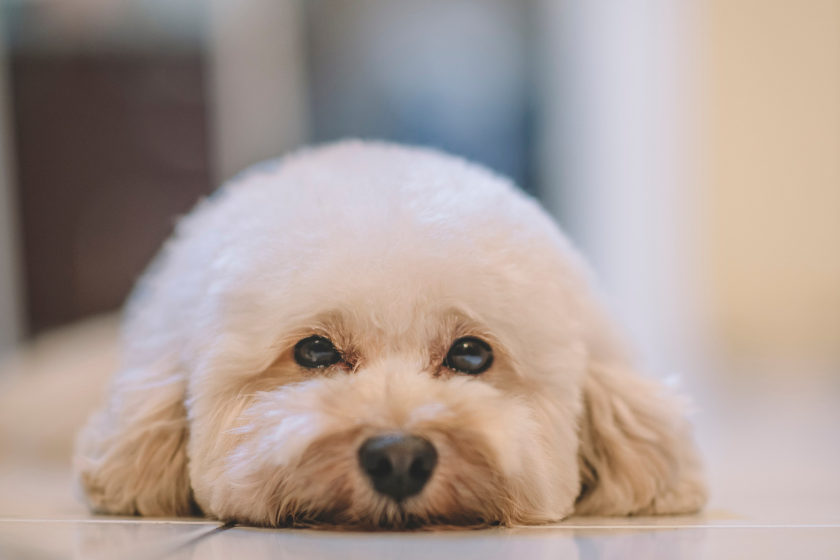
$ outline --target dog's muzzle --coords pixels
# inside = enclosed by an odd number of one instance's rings
[[[361,468],[369,478],[377,492],[393,499],[398,502],[421,491],[431,476],[437,462],[437,452],[430,442],[420,437],[402,434],[387,434],[370,438],[363,443],[359,450],[359,459]]]

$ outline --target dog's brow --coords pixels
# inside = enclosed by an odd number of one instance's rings
[[[283,348],[289,348],[302,339],[314,335],[322,336],[330,340],[343,356],[346,363],[351,366],[351,370],[355,371],[361,361],[361,357],[354,330],[351,326],[351,322],[345,313],[338,311],[334,311],[320,314],[305,322],[289,336],[284,339]]]
[[[343,313],[337,312],[328,312],[316,316],[304,321],[301,321],[300,325],[288,339],[296,341],[305,336],[318,335],[328,338],[337,344],[351,336],[348,319]]]
[[[456,339],[466,336],[473,336],[484,339],[491,340],[495,340],[496,338],[489,329],[485,327],[477,320],[460,310],[454,309],[450,309],[443,314],[443,318],[441,322],[443,326],[440,336],[444,339],[448,339],[450,343]]]

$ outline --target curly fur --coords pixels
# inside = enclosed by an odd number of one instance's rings
[[[591,282],[582,261],[548,215],[506,180],[467,162],[429,150],[363,142],[346,142],[294,154],[281,162],[245,173],[186,216],[129,301],[124,328],[123,368],[115,376],[108,400],[79,436],[75,462],[80,488],[93,510],[120,514],[183,515],[199,510],[210,516],[263,526],[318,525],[358,528],[391,528],[534,524],[558,520],[574,513],[602,515],[683,513],[702,508],[706,495],[700,464],[679,401],[637,373],[588,286]],[[422,492],[398,504],[376,493],[358,468],[357,449],[368,436],[395,431],[426,437],[438,450],[438,466]],[[490,342],[496,358],[491,369],[474,378],[446,370],[441,361],[453,339],[470,334]],[[295,342],[314,333],[331,338],[346,359],[324,371],[304,370],[291,355]]]

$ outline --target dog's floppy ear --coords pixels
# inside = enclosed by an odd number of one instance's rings
[[[187,515],[194,511],[187,465],[187,424],[184,404],[185,384],[182,376],[165,371],[129,369],[118,374],[105,407],[93,415],[79,436],[74,461],[77,481],[89,505],[96,511],[115,514],[137,514],[149,516],[170,516]]]
[[[669,514],[698,511],[706,501],[706,490],[701,466],[682,404],[659,383],[642,377],[624,366],[591,364],[586,375],[583,392],[584,406],[580,426],[580,445],[578,457],[582,488],[576,504],[576,513],[586,515]]]

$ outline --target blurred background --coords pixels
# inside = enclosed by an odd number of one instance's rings
[[[653,370],[690,370],[700,354],[748,364],[783,363],[791,375],[838,375],[840,359],[840,4],[835,0],[445,0],[280,0],[0,0],[0,356],[31,337],[85,318],[118,309],[137,276],[172,229],[176,217],[244,167],[303,145],[348,137],[377,138],[434,146],[479,161],[506,175],[545,204],[590,259],[609,301]]]
[[[304,145],[349,137],[376,138],[433,146],[476,160],[514,179],[521,188],[540,199],[589,258],[602,283],[602,291],[655,376],[681,372],[689,381],[736,378],[840,380],[840,2],[833,0],[343,0],[0,0],[0,356],[10,356],[21,344],[65,326],[119,309],[137,276],[172,230],[176,218],[244,167]]]
[[[73,434],[93,408],[118,362],[115,312],[180,215],[246,166],[304,145],[349,137],[376,138],[432,146],[476,160],[511,178],[555,215],[599,275],[604,296],[637,348],[648,373],[666,379],[677,373],[695,403],[699,438],[708,462],[714,504],[744,513],[782,511],[800,520],[837,523],[840,500],[840,262],[840,1],[831,0],[0,0],[0,460],[22,450],[37,459],[57,459],[55,470],[0,471],[0,495],[7,515],[37,510],[53,513],[56,499],[73,507],[67,470]]]

